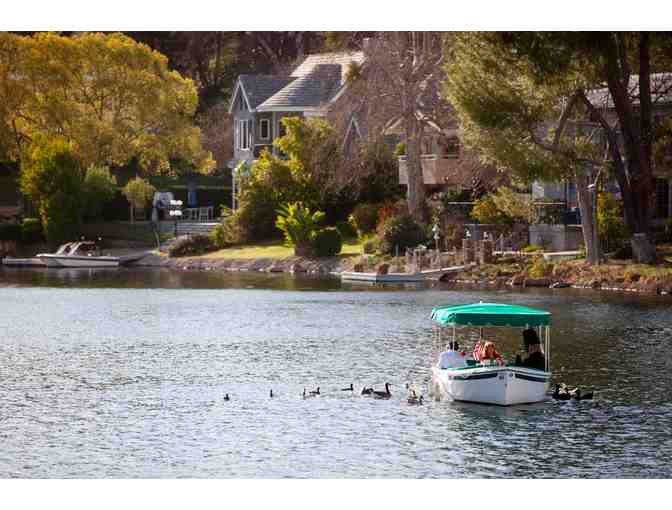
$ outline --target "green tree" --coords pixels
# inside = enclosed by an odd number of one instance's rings
[[[90,219],[100,219],[104,204],[113,199],[117,188],[117,182],[116,177],[112,175],[107,167],[99,166],[93,166],[88,169],[84,178],[83,187],[86,201],[85,216]]]
[[[20,183],[21,192],[27,196],[37,208],[47,240],[51,246],[79,237],[85,204],[82,172],[78,161],[74,156],[71,144],[62,138],[54,138],[36,137],[28,148],[22,160]]]
[[[136,177],[128,181],[122,192],[129,202],[130,206],[130,212],[131,222],[134,222],[135,218],[135,211],[139,210],[143,211],[147,205],[152,199],[157,189],[146,180],[140,177]]]
[[[651,232],[653,100],[671,85],[663,74],[653,81],[652,73],[669,68],[671,39],[666,34],[611,32],[526,32],[522,33],[464,33],[453,36],[447,72],[447,93],[457,111],[464,130],[466,143],[480,150],[485,159],[527,178],[555,180],[568,177],[576,180],[589,262],[598,263],[601,257],[595,224],[595,211],[588,187],[600,174],[615,178],[621,190],[627,227],[632,234],[631,244],[637,260],[650,263],[655,257],[655,248],[646,236]],[[603,106],[612,105],[616,119],[610,118]]]

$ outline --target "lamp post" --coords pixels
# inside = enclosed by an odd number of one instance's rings
[[[174,237],[177,238],[178,234],[178,221],[182,215],[182,210],[181,210],[183,203],[181,200],[170,200],[169,207],[169,214],[174,220]]]

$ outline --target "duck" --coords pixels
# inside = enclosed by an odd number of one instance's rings
[[[350,383],[350,386],[346,388],[342,388],[341,391],[354,391],[354,388],[353,383]]]
[[[316,390],[313,390],[308,393],[312,396],[315,396],[320,395],[320,387],[317,387]]]
[[[373,389],[372,387],[368,388],[365,385],[362,389],[360,394],[364,396],[370,395],[373,393]]]
[[[409,396],[407,400],[407,403],[411,405],[422,405],[423,403],[423,397],[422,395],[418,397],[415,391],[416,390],[411,390],[411,394]]]
[[[581,390],[577,388],[574,394],[573,399],[578,401],[585,400],[592,400],[593,398],[593,392],[589,392],[582,395]]]
[[[226,393],[223,399],[225,401],[229,401],[230,399],[229,395],[230,394]]]
[[[271,388],[269,397],[272,398],[274,397],[273,391]]]
[[[560,384],[556,384],[556,389],[554,393],[552,394],[552,398],[556,400],[568,400],[572,397],[571,396],[568,392],[567,394],[566,388],[564,393],[560,393]]]
[[[385,383],[385,391],[373,391],[372,395],[376,398],[384,399],[388,399],[392,396],[389,390],[390,385],[389,383]]]

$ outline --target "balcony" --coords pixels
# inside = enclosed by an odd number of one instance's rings
[[[426,154],[421,156],[421,160],[424,184],[429,185],[441,185],[450,184],[460,180],[459,171],[466,160],[456,155],[452,155],[440,156],[436,154]],[[408,185],[407,168],[407,160],[406,156],[399,156],[398,160],[399,164],[399,184],[404,185]]]

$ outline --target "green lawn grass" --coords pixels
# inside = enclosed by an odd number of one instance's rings
[[[267,258],[280,259],[290,257],[294,255],[293,247],[288,247],[283,245],[282,241],[268,241],[259,243],[233,247],[209,253],[202,257],[212,259],[248,259]],[[356,240],[346,240],[343,244],[342,250],[339,256],[352,256],[362,254],[362,244]]]

